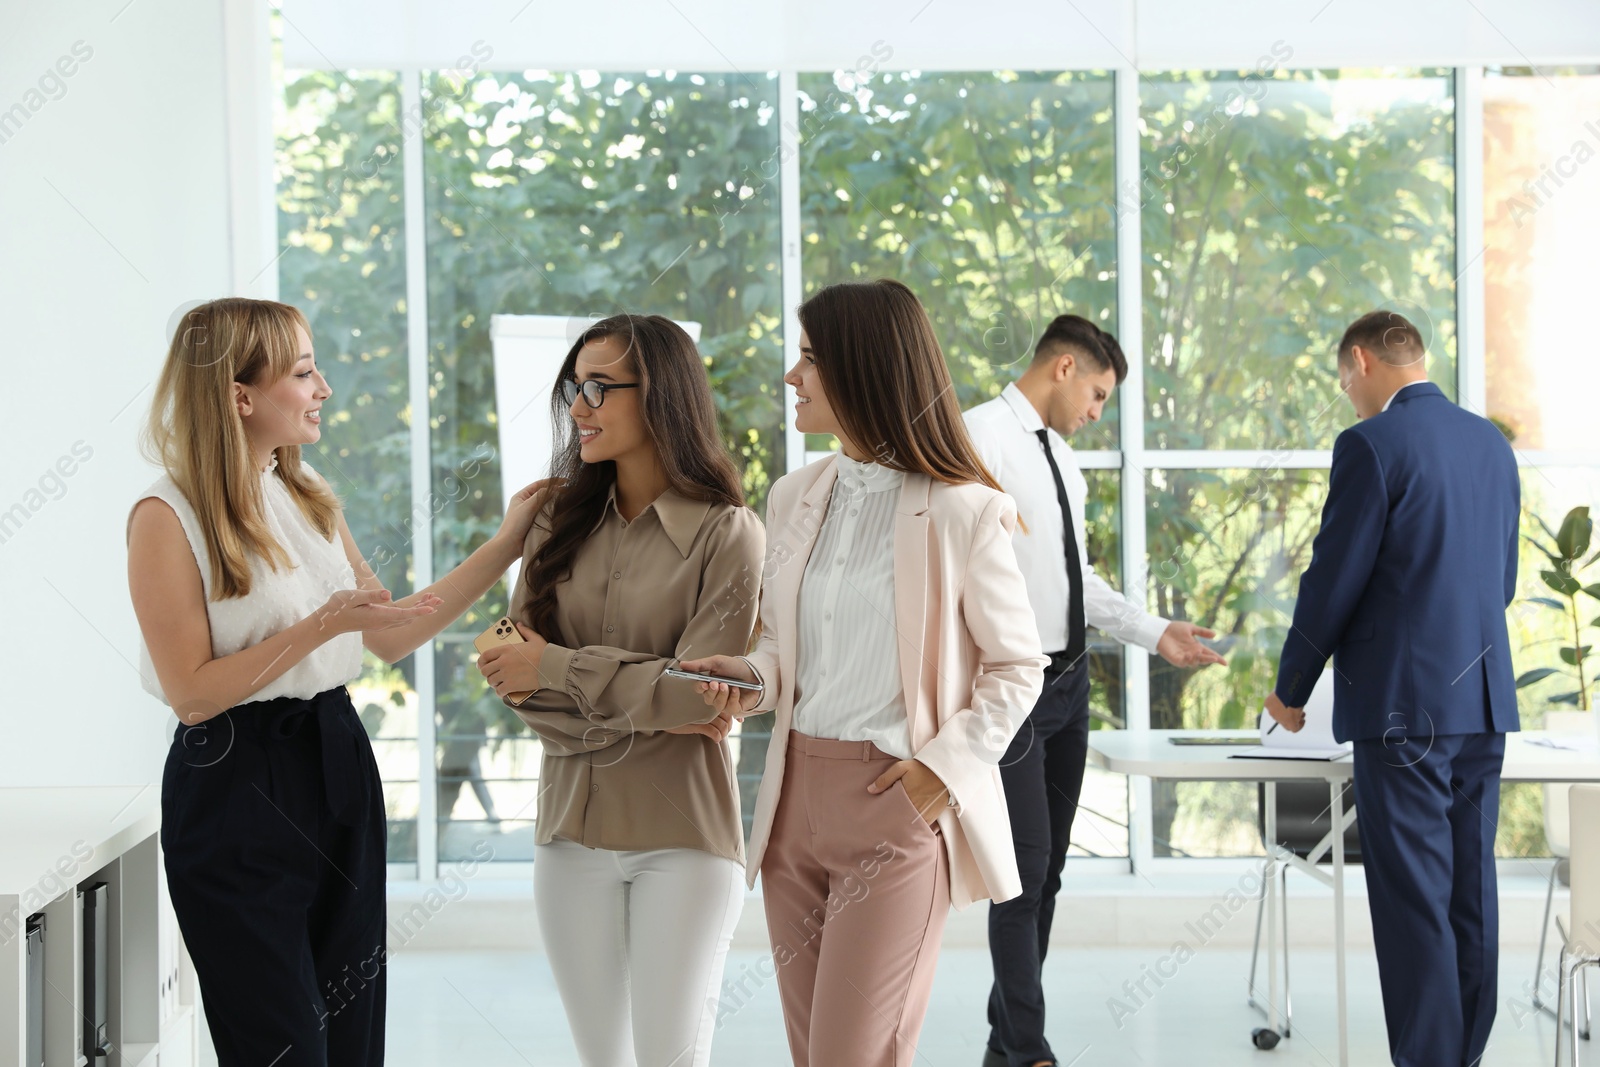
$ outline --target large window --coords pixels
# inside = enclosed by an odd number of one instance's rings
[[[962,408],[990,398],[1025,367],[1039,333],[1055,316],[1071,311],[1111,327],[1115,316],[1112,79],[1100,74],[961,73],[923,74],[896,72],[859,80],[849,73],[800,75],[802,229],[805,291],[852,278],[895,277],[911,287],[927,307],[949,362]],[[1113,401],[1099,424],[1085,429],[1077,448],[1116,448],[1117,423]]]
[[[1071,854],[1106,857],[1130,855],[1128,778],[1091,767],[1086,770],[1078,811],[1073,823]],[[1090,468],[1084,471],[1089,490],[1085,511],[1087,551],[1097,573],[1115,587],[1122,589],[1121,545],[1122,533],[1120,494],[1122,473],[1116,469]],[[1088,637],[1091,695],[1090,700],[1091,730],[1122,729],[1128,726],[1124,684],[1125,666],[1122,645],[1091,628]]]
[[[489,314],[509,312],[593,318],[624,310],[697,321],[726,441],[742,468],[748,501],[763,514],[766,487],[785,467],[781,424],[782,358],[777,186],[771,179],[778,155],[775,76],[497,72],[472,77],[433,76],[424,83],[428,309],[433,468],[436,488],[458,468],[496,453],[498,419],[513,415],[496,411]],[[504,590],[497,590],[436,642],[440,861],[468,858],[480,838],[492,837],[497,859],[531,859],[541,745],[484,685],[470,640],[506,608]],[[434,520],[435,569],[443,574],[498,526],[502,511],[497,458],[488,458],[481,486],[449,498]],[[739,757],[750,811],[766,745],[747,737]]]
[[[1584,436],[1586,236],[1597,231],[1600,138],[1582,122],[1600,108],[1600,71],[1489,70],[1482,79],[1483,160],[1458,160],[1455,71],[1295,71],[1267,62],[1253,72],[1144,73],[1134,82],[1098,72],[603,73],[589,72],[293,73],[285,79],[278,148],[281,297],[306,309],[335,394],[317,465],[345,498],[355,533],[388,586],[402,593],[448,570],[495,529],[501,516],[498,419],[489,318],[501,312],[592,318],[622,309],[697,321],[726,441],[759,512],[772,481],[830,443],[818,437],[786,449],[784,297],[843,279],[892,276],[911,284],[931,312],[963,408],[988,400],[1020,373],[1044,324],[1063,311],[1140,328],[1130,386],[1073,443],[1089,481],[1088,544],[1097,572],[1162,614],[1216,628],[1229,665],[1191,672],[1091,633],[1094,729],[1250,727],[1269,688],[1326,493],[1329,449],[1355,416],[1338,389],[1334,347],[1346,323],[1371,308],[1399,309],[1424,331],[1433,382],[1500,422],[1520,452],[1528,532],[1596,496],[1600,454]],[[499,587],[431,646],[393,670],[370,659],[355,695],[384,767],[393,862],[465,859],[485,839],[500,862],[531,859],[540,745],[482,686],[469,641],[507,601]],[[1126,779],[1089,772],[1073,850],[1085,857],[1233,856],[1259,853],[1253,787],[1153,784],[1150,807],[1132,813]],[[1561,622],[1531,599],[1543,594],[1531,545],[1512,622],[1518,670],[1560,665]],[[1483,210],[1486,344],[1457,341],[1474,258],[1457,249],[1458,212]],[[1537,790],[1507,792],[1501,854],[1542,854]],[[747,821],[765,757],[765,724],[754,718],[735,740]],[[1564,692],[1555,677],[1521,691],[1529,726]],[[1483,204],[1458,202],[1458,171],[1482,165]],[[1119,223],[1136,211],[1139,262],[1119,262]],[[430,528],[431,573],[415,573],[412,536]],[[406,305],[407,282],[426,291],[426,309]],[[428,432],[411,432],[424,399]],[[1138,147],[1118,168],[1117,144]]]
[[[1154,656],[1150,660],[1150,709],[1153,728],[1253,728],[1263,697],[1275,684],[1277,655],[1289,628],[1299,575],[1309,561],[1327,480],[1320,470],[1153,470],[1148,477],[1151,610],[1170,618],[1186,618],[1218,631],[1229,664],[1200,670],[1177,668]],[[1254,818],[1256,791],[1254,785],[1155,782],[1152,795],[1152,832],[1156,855],[1230,854],[1261,851]]]
[[[1593,358],[1595,331],[1592,318],[1594,240],[1600,232],[1600,127],[1600,68],[1568,73],[1512,69],[1491,72],[1484,78],[1484,183],[1486,358],[1488,411],[1521,450],[1595,450],[1590,401],[1600,387],[1600,361]]]
[[[1166,617],[1194,620],[1218,631],[1229,664],[1195,671],[1149,658],[1150,724],[1155,729],[1253,727],[1276,666],[1327,488],[1325,451],[1355,416],[1338,387],[1335,351],[1345,325],[1377,306],[1398,309],[1422,329],[1431,355],[1430,376],[1455,395],[1455,259],[1453,94],[1446,73],[1277,72],[1154,75],[1141,81],[1141,167],[1138,194],[1142,211],[1146,510],[1149,608]],[[1151,837],[1155,855],[1222,855],[1259,852],[1253,787],[1219,784],[1153,784]]]
[[[1487,412],[1513,442],[1523,469],[1523,533],[1548,543],[1543,527],[1558,528],[1570,507],[1600,505],[1600,443],[1593,435],[1589,402],[1600,385],[1600,364],[1592,356],[1593,243],[1600,230],[1600,156],[1600,69],[1546,70],[1510,68],[1488,71],[1484,79],[1484,251]],[[1508,618],[1517,673],[1543,676],[1518,692],[1521,715],[1526,726],[1542,727],[1546,710],[1571,711],[1593,702],[1594,661],[1585,663],[1582,679],[1561,650],[1594,641],[1587,624],[1595,606],[1580,595],[1584,640],[1575,643],[1569,614],[1553,609],[1554,595],[1539,575],[1549,564],[1533,540],[1527,540],[1519,562],[1518,600]],[[1540,786],[1506,786],[1499,834],[1503,853],[1545,855]]]
[[[1148,446],[1163,449],[1327,449],[1352,416],[1338,389],[1333,352],[1344,326],[1367,310],[1392,307],[1419,324],[1430,353],[1430,375],[1450,396],[1455,394],[1455,294],[1453,102],[1451,77],[1441,73],[1376,75],[1318,71],[1239,75],[1153,75],[1141,81],[1141,196],[1145,268],[1144,313]]]
[[[866,77],[842,73],[801,75],[798,80],[801,144],[800,183],[804,289],[807,295],[832,282],[887,276],[905,281],[927,306],[948,362],[962,409],[994,397],[1025,368],[1040,332],[1057,315],[1076,312],[1114,330],[1116,310],[1113,97],[1111,77],[1094,73],[881,73]],[[1126,779],[1092,770],[1087,774],[1076,850],[1093,855],[1128,854]],[[1103,577],[1117,579],[1120,541],[1119,472],[1091,467],[1090,549]],[[1120,645],[1100,638],[1090,646],[1096,729],[1124,725]],[[1117,401],[1113,397],[1100,422],[1084,428],[1072,442],[1077,450],[1115,450],[1118,446]],[[829,437],[812,437],[812,447],[829,448]]]
[[[319,366],[334,389],[323,414],[324,439],[305,456],[341,496],[353,535],[386,587],[403,596],[413,585],[406,330],[403,180],[399,159],[400,90],[396,76],[305,72],[287,76],[278,121],[278,219],[283,251],[277,262],[281,299],[302,309],[308,318]],[[416,863],[419,764],[414,658],[390,668],[368,652],[361,678],[351,686],[353,701],[372,739],[384,782],[391,863]]]

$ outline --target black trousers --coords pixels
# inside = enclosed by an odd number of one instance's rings
[[[1041,980],[1055,906],[1085,771],[1089,726],[1089,672],[1082,660],[1075,670],[1059,673],[1047,670],[1042,694],[1010,745],[1001,766],[1022,890],[1018,897],[990,906],[987,933],[995,978],[988,1004],[989,1049],[1006,1056],[1011,1067],[1024,1067],[1055,1058],[1045,1037],[1045,1006]]]
[[[206,1016],[221,1067],[370,1067],[383,1064],[386,975],[385,828],[381,784],[369,741],[343,686],[308,700],[285,698],[243,704],[197,726],[179,726],[163,776],[161,840],[173,907],[197,974]]]

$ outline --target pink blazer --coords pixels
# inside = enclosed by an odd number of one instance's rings
[[[948,485],[921,474],[905,475],[894,527],[894,576],[899,659],[914,755],[942,779],[960,806],[937,817],[949,856],[952,905],[959,909],[981,899],[1005,900],[1021,894],[1007,805],[997,764],[1041,692],[1046,659],[1010,535],[1018,515],[1011,497],[980,484]],[[761,864],[780,797],[794,705],[799,592],[802,576],[825,515],[836,475],[836,461],[830,456],[779,479],[769,490],[768,547],[760,604],[762,635],[750,657],[767,687],[758,711],[776,711],[764,775],[755,807],[746,876],[752,884]]]

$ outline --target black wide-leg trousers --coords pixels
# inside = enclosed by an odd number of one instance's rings
[[[162,788],[162,844],[172,904],[194,966],[220,1067],[374,1067],[383,1063],[385,1004],[385,824],[381,784],[369,740],[342,686],[309,699],[283,698],[242,704],[202,724],[179,727],[166,762]]]

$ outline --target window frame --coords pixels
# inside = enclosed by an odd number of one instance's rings
[[[1328,469],[1332,452],[1321,450],[1166,451],[1146,447],[1144,413],[1143,270],[1123,267],[1142,264],[1141,209],[1136,197],[1116,197],[1116,319],[1123,348],[1133,356],[1122,390],[1135,401],[1119,405],[1120,448],[1079,453],[1084,468],[1120,470],[1121,566],[1124,593],[1142,603],[1148,594],[1143,580],[1147,543],[1146,473],[1155,469],[1196,469],[1267,465],[1296,469]],[[1483,184],[1483,66],[1453,66],[1456,265],[1457,390],[1462,406],[1485,411]],[[410,472],[412,500],[427,500],[432,491],[429,397],[426,214],[422,139],[410,130],[402,143],[406,253],[408,384],[411,401]],[[785,325],[785,368],[798,361],[798,332],[792,313],[802,298],[800,160],[791,131],[798,130],[799,69],[779,69],[778,74],[780,144],[779,245]],[[417,652],[418,757],[417,863],[390,865],[391,879],[433,882],[439,878],[435,647],[431,642]],[[1129,779],[1129,854],[1127,858],[1074,859],[1071,870],[1082,874],[1119,872],[1147,876],[1237,869],[1251,860],[1154,857],[1150,838],[1151,780],[1137,776]],[[1140,170],[1140,72],[1127,65],[1114,70],[1113,123],[1116,187],[1137,187]],[[1149,730],[1149,661],[1145,650],[1129,645],[1122,658],[1126,729]],[[415,514],[414,571],[418,588],[434,580],[432,516],[423,508]],[[1519,466],[1600,466],[1600,451],[1527,451],[1517,452]],[[421,72],[415,68],[398,71],[405,114],[421,113]],[[787,464],[790,471],[824,454],[805,450],[803,436],[790,424],[785,429]],[[496,862],[494,877],[528,878],[531,863]],[[263,207],[270,232],[277,233],[276,197],[265,197]],[[780,382],[787,412],[795,400],[793,389]]]

